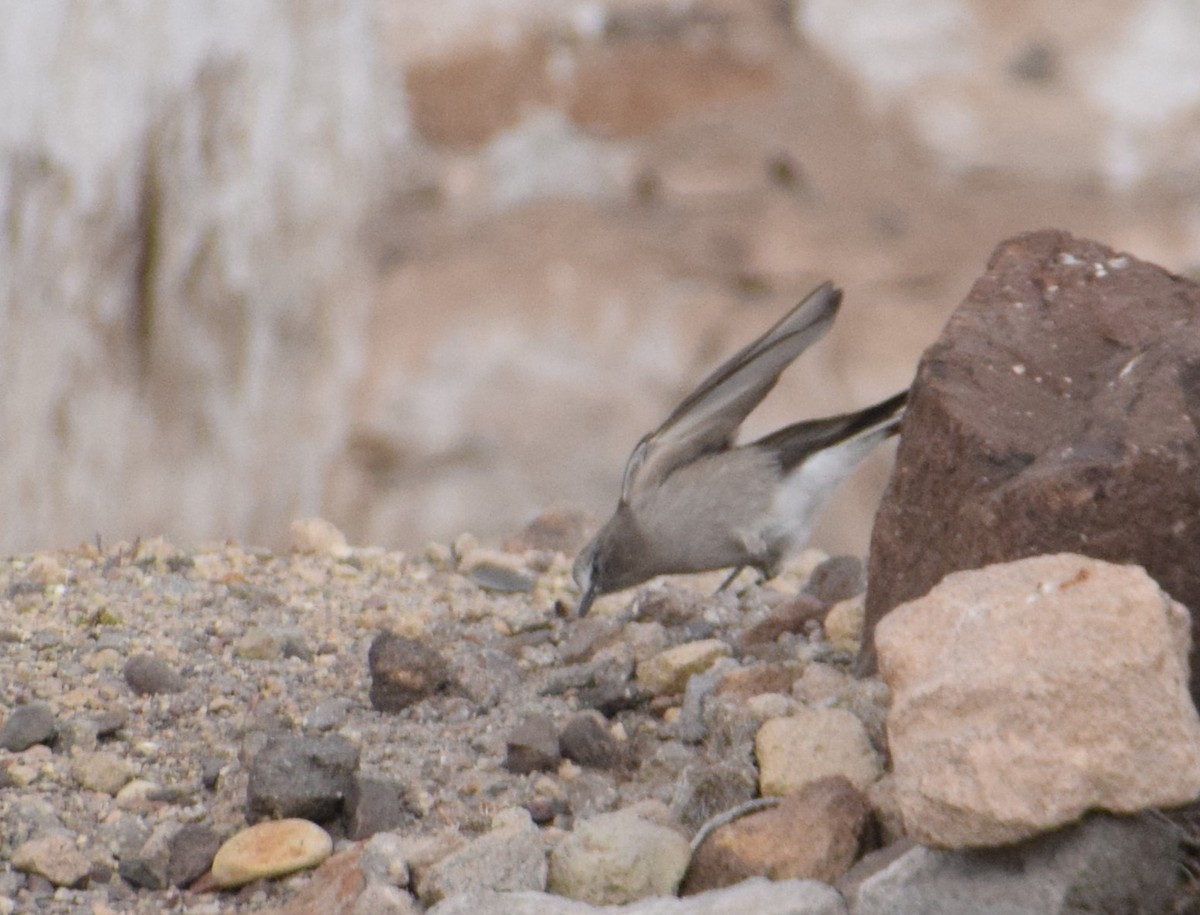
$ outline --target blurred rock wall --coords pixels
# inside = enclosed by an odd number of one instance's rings
[[[280,546],[291,517],[320,511],[358,541],[408,546],[468,529],[493,540],[555,501],[609,511],[629,449],[713,364],[760,331],[813,285],[829,277],[847,289],[836,330],[795,366],[749,425],[753,435],[806,416],[858,407],[899,389],[1000,238],[1038,226],[1060,226],[1181,270],[1200,264],[1200,23],[1191,0],[1106,0],[1084,12],[1070,5],[978,0],[458,0],[427,4],[382,0],[10,1],[0,33],[0,383],[0,550],[27,549],[92,537],[163,533],[184,541],[229,537]],[[888,467],[883,454],[839,497],[816,541],[829,549],[862,550]]]
[[[375,53],[374,5],[366,0],[255,2],[16,0],[5,3],[0,42],[0,369],[0,550],[19,550],[85,539],[164,532],[182,538],[276,539],[287,517],[319,509],[325,466],[345,435],[347,395],[362,366],[362,338],[373,278],[365,269],[359,225],[380,184],[386,79]]]

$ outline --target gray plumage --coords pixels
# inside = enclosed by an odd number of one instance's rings
[[[898,430],[907,391],[859,412],[793,424],[746,445],[735,446],[736,433],[748,415],[774,387],[782,371],[830,328],[840,304],[841,292],[825,282],[771,328],[717,368],[675,408],[661,426],[641,439],[627,462],[617,510],[575,560],[574,577],[581,590],[580,615],[586,614],[595,596],[630,587],[659,575],[701,572],[730,567],[754,567],[767,579],[777,574],[784,559],[807,540],[815,517],[835,488],[881,440]]]

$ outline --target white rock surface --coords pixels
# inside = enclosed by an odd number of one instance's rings
[[[348,421],[343,405],[358,367],[369,291],[356,232],[377,189],[384,143],[372,0],[339,0],[315,5],[169,2],[92,4],[49,0],[8,5],[0,54],[0,199],[8,216],[0,253],[1,434],[6,444],[0,471],[1,548],[8,551],[84,539],[165,532],[190,541],[235,535],[262,542],[279,541],[283,519],[317,511],[327,462]]]

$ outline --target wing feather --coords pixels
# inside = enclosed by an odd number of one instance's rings
[[[631,502],[640,487],[654,485],[667,477],[672,471],[704,454],[730,447],[739,428],[747,416],[773,388],[783,370],[826,332],[832,324],[841,300],[841,291],[826,282],[811,293],[759,338],[744,347],[710,373],[671,413],[660,427],[643,438],[634,449],[626,466],[622,488],[622,502]]]

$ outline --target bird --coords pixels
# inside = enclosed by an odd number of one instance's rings
[[[842,300],[842,291],[825,281],[765,332],[716,368],[675,407],[659,427],[641,438],[627,461],[616,511],[576,556],[572,573],[581,595],[576,616],[585,616],[597,596],[626,589],[661,575],[694,573],[733,568],[719,590],[726,588],[746,567],[756,569],[762,582],[776,576],[787,558],[806,544],[817,516],[836,488],[882,440],[898,432],[907,402],[907,389],[863,410],[789,425],[747,444],[736,444],[737,433],[746,418],[774,387],[783,371],[830,329]]]

